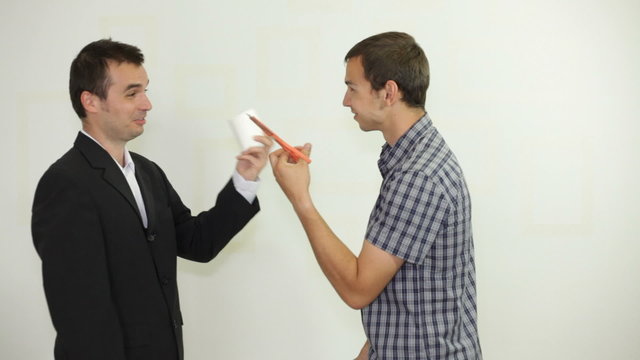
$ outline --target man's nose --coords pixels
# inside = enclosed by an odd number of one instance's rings
[[[146,94],[143,94],[143,96],[142,101],[140,105],[142,110],[149,111],[152,109],[152,105],[149,98]]]

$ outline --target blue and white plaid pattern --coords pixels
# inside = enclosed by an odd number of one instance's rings
[[[410,359],[453,360],[482,358],[476,323],[476,296],[474,252],[471,224],[471,203],[464,177],[455,157],[426,114],[393,146],[384,145],[378,164],[383,178],[380,193],[370,217],[366,235],[366,239],[379,248],[405,260],[404,264],[379,296],[368,306],[362,310],[364,328],[371,345],[369,359],[391,360]]]

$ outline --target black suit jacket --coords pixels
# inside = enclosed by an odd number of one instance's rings
[[[73,147],[47,170],[38,184],[32,210],[32,233],[35,246],[42,262],[44,288],[53,324],[57,332],[54,354],[56,359],[107,360],[133,359],[174,360],[183,358],[182,341],[182,323],[176,279],[176,256],[200,262],[210,261],[259,210],[257,198],[251,205],[236,191],[230,180],[219,194],[215,206],[193,217],[174,190],[161,169],[153,162],[135,153],[131,153],[148,218],[148,228],[144,229],[134,197],[121,170],[107,152],[87,136],[79,133]]]

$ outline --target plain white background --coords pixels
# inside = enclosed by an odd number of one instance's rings
[[[186,204],[195,212],[208,208],[230,175],[239,150],[227,121],[244,109],[253,107],[274,130],[294,144],[313,142],[312,193],[327,222],[354,252],[359,252],[367,220],[381,180],[375,163],[383,140],[379,133],[362,133],[341,101],[345,89],[343,56],[357,41],[379,32],[395,30],[410,32],[428,53],[433,79],[427,98],[427,110],[459,158],[471,190],[474,216],[480,337],[485,359],[637,359],[640,355],[640,302],[638,154],[640,100],[640,3],[631,0],[539,1],[314,0],[232,1],[3,1],[0,5],[0,86],[2,178],[0,268],[3,278],[0,294],[0,359],[52,359],[54,334],[43,293],[39,263],[30,236],[30,208],[36,183],[46,168],[70,147],[80,125],[71,108],[67,91],[69,63],[86,43],[105,37],[134,44],[143,50],[150,79],[149,96],[154,105],[144,135],[130,143],[130,149],[146,155],[161,165]],[[259,192],[262,212],[211,264],[180,262],[178,275],[185,322],[186,359],[352,359],[364,341],[359,313],[343,304],[319,269],[295,215],[267,168]]]

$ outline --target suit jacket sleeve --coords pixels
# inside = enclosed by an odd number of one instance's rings
[[[196,216],[192,216],[190,211],[183,203],[167,179],[164,173],[160,170],[168,191],[171,210],[175,226],[177,246],[177,252],[180,257],[199,262],[207,262],[214,258],[228,243],[249,221],[260,209],[259,202],[257,198],[250,204],[235,189],[230,179],[219,193],[215,204],[211,209],[201,212]]]
[[[57,339],[56,350],[56,358],[75,359],[102,359],[116,360],[125,359],[124,351],[123,336],[118,315],[112,301],[103,236],[97,210],[92,198],[84,189],[63,173],[50,168],[42,178],[36,191],[32,212],[32,234],[36,249],[42,260],[44,289],[54,326],[59,335]]]

